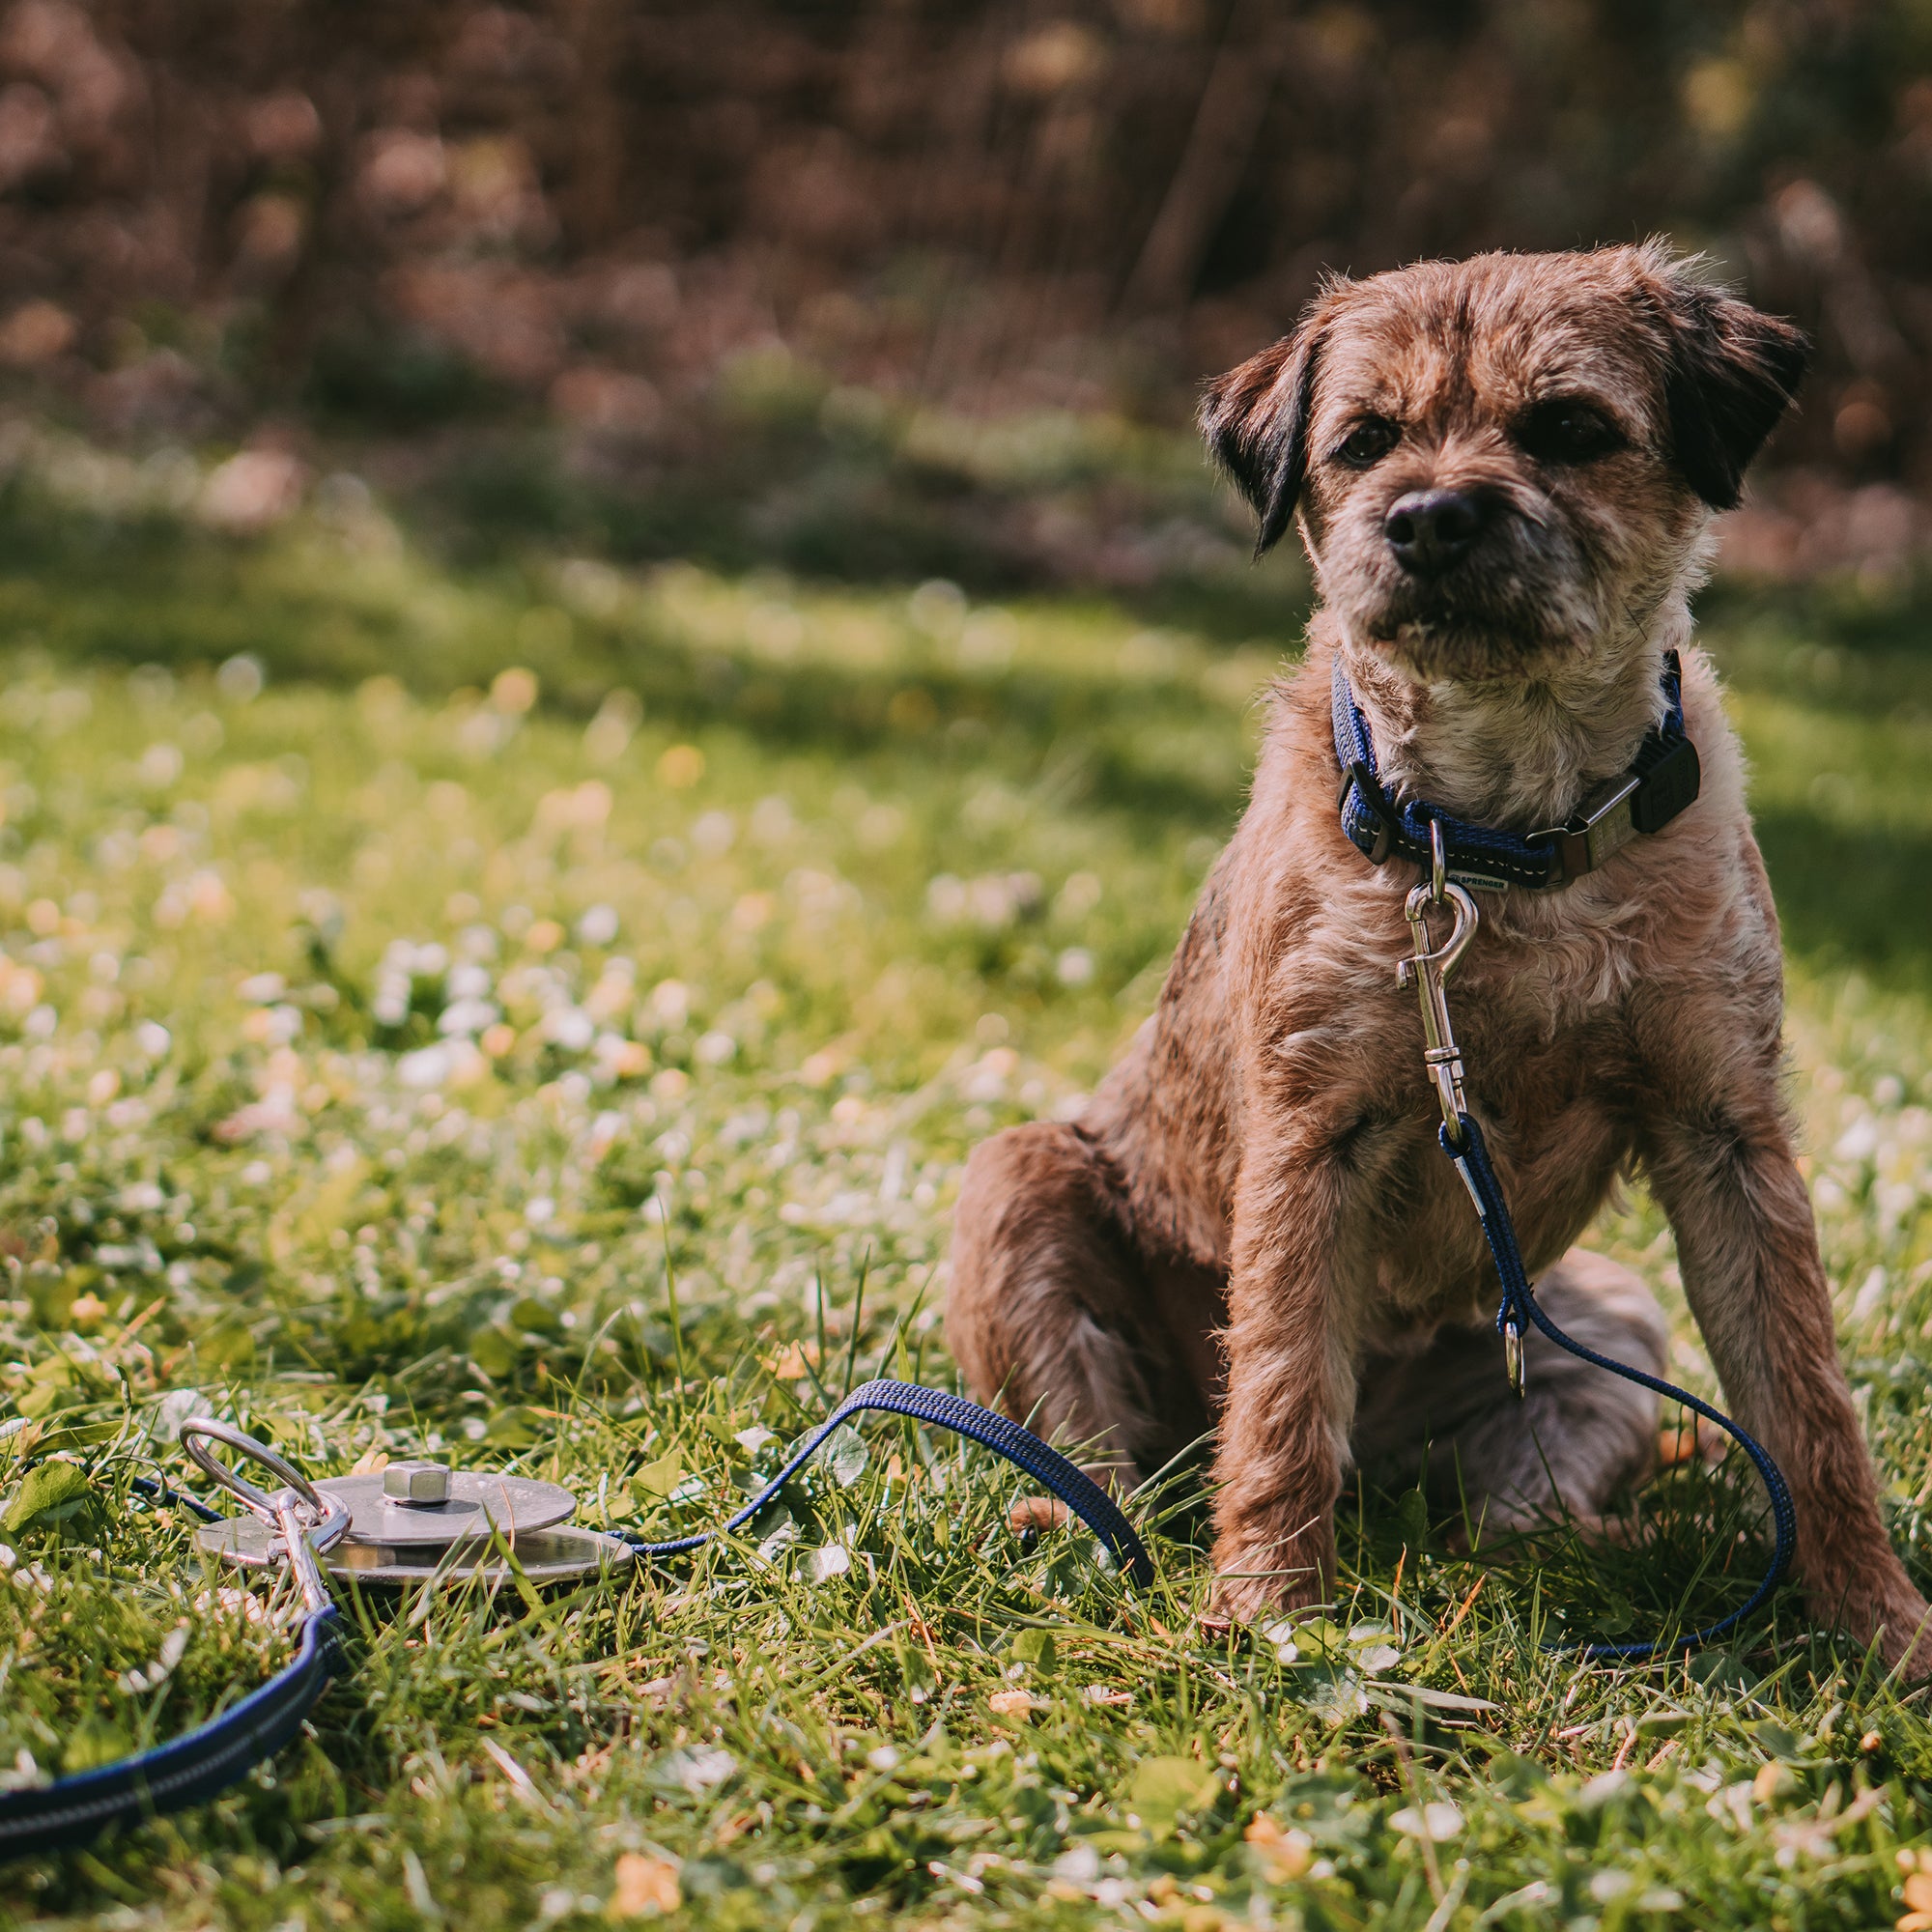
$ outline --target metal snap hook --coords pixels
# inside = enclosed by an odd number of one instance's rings
[[[1432,902],[1438,905],[1443,902],[1446,883],[1446,860],[1445,841],[1440,819],[1433,816],[1429,819],[1431,853],[1430,894]]]
[[[1397,985],[1418,990],[1425,1038],[1424,1064],[1436,1093],[1444,1126],[1454,1147],[1463,1147],[1462,1116],[1467,1108],[1463,1090],[1463,1069],[1450,1019],[1446,995],[1446,980],[1474,937],[1480,919],[1474,900],[1462,886],[1444,880],[1443,897],[1453,910],[1455,922],[1448,939],[1439,947],[1433,946],[1429,926],[1431,887],[1420,884],[1408,894],[1404,906],[1415,949],[1412,955],[1398,962]],[[1440,833],[1435,820],[1431,830]]]

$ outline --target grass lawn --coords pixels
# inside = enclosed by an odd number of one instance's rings
[[[0,1235],[8,1276],[0,1305],[0,1778],[75,1770],[171,1734],[256,1684],[287,1651],[286,1605],[199,1562],[185,1526],[127,1498],[192,1408],[231,1415],[322,1474],[424,1452],[571,1483],[585,1520],[668,1536],[721,1519],[844,1385],[877,1372],[947,1380],[938,1319],[948,1215],[966,1150],[995,1126],[1059,1109],[1095,1081],[1150,1005],[1201,875],[1238,810],[1261,688],[1295,627],[1242,644],[1098,603],[973,604],[947,586],[841,589],[517,552],[447,565],[352,491],[258,543],[196,533],[112,465],[15,485],[0,509]],[[1341,1602],[1293,1639],[1199,1632],[1206,1580],[1198,1471],[1142,1499],[1161,1576],[1133,1594],[1069,1531],[1023,1548],[1004,1520],[1021,1478],[949,1439],[873,1422],[741,1541],[600,1592],[352,1602],[354,1671],[319,1706],[312,1734],[218,1802],[78,1854],[0,1870],[10,1922],[268,1927],[579,1925],[672,1912],[703,1926],[1081,1925],[1877,1927],[1932,1902],[1932,1740],[1922,1704],[1781,1598],[1736,1648],[1642,1667],[1581,1666],[1545,1646],[1704,1618],[1746,1594],[1762,1552],[1750,1486],[1730,1466],[1679,1468],[1643,1492],[1638,1548],[1456,1553],[1414,1492],[1362,1488],[1344,1504]],[[1841,1328],[1900,1547],[1932,1580],[1932,681],[1895,614],[1855,601],[1778,609],[1733,599],[1713,606],[1791,942],[1794,1076]],[[1599,1231],[1681,1310],[1667,1230],[1639,1196]],[[22,1460],[53,1454],[86,1475],[25,1487]],[[1713,1386],[1692,1329],[1679,1321],[1678,1373]]]

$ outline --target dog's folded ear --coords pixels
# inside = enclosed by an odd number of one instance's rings
[[[1676,462],[1693,492],[1714,509],[1729,509],[1738,503],[1745,470],[1784,412],[1806,367],[1809,341],[1798,327],[1709,287],[1679,281],[1667,310],[1672,338],[1665,395]]]
[[[1255,556],[1267,552],[1288,528],[1307,474],[1306,435],[1318,352],[1317,331],[1311,324],[1208,384],[1199,414],[1200,427],[1212,455],[1252,504],[1260,519]]]

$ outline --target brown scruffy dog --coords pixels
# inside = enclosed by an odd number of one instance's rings
[[[1496,1283],[1472,1202],[1440,1151],[1415,998],[1396,985],[1413,862],[1374,863],[1341,830],[1330,677],[1338,654],[1369,730],[1386,795],[1520,835],[1559,826],[1632,763],[1667,713],[1667,653],[1682,653],[1684,722],[1703,766],[1696,802],[1555,889],[1485,892],[1479,932],[1449,989],[1469,1088],[1544,1306],[1577,1336],[1643,1369],[1663,1367],[1664,1323],[1637,1278],[1574,1244],[1624,1172],[1641,1172],[1673,1224],[1686,1291],[1733,1410],[1781,1464],[1797,1504],[1797,1570],[1816,1615],[1932,1671],[1926,1608],[1887,1542],[1866,1450],[1839,1364],[1813,1221],[1781,1094],[1781,969],[1777,921],[1745,805],[1741,758],[1687,612],[1713,510],[1726,507],[1803,373],[1799,332],[1704,285],[1656,246],[1428,264],[1325,289],[1296,332],[1210,385],[1202,418],[1212,450],[1260,513],[1263,549],[1297,522],[1321,596],[1304,665],[1276,688],[1250,805],[1203,893],[1151,1020],[1075,1122],[1015,1127],[976,1150],[957,1209],[947,1334],[976,1394],[1095,1452],[1126,1483],[1213,1425],[1216,1607],[1239,1617],[1321,1601],[1333,1571],[1333,1506],[1350,1462],[1428,1450],[1493,1526],[1563,1508],[1591,1519],[1654,1452],[1655,1399],[1530,1337],[1527,1400],[1511,1397],[1492,1325]]]

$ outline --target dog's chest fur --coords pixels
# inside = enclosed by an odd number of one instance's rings
[[[1338,774],[1328,734],[1326,655],[1320,651],[1278,694],[1249,810],[1203,895],[1153,1018],[1094,1100],[1084,1124],[1122,1172],[1139,1239],[1224,1270],[1230,1253],[1232,1206],[1245,1164],[1326,1163],[1343,1199],[1345,1326],[1366,1340],[1472,1318],[1494,1292],[1479,1222],[1454,1170],[1438,1150],[1416,996],[1396,986],[1396,963],[1412,951],[1402,904],[1415,875],[1406,864],[1376,868],[1339,834],[1333,802]],[[1473,1101],[1516,1212],[1531,1272],[1553,1262],[1582,1232],[1626,1166],[1640,1136],[1652,1069],[1643,1043],[1644,1011],[1657,989],[1703,974],[1762,985],[1768,1009],[1777,1000],[1776,936],[1750,891],[1739,760],[1706,664],[1688,661],[1687,708],[1705,769],[1703,797],[1661,835],[1637,841],[1603,871],[1556,893],[1478,895],[1482,927],[1450,984],[1450,1007]]]

